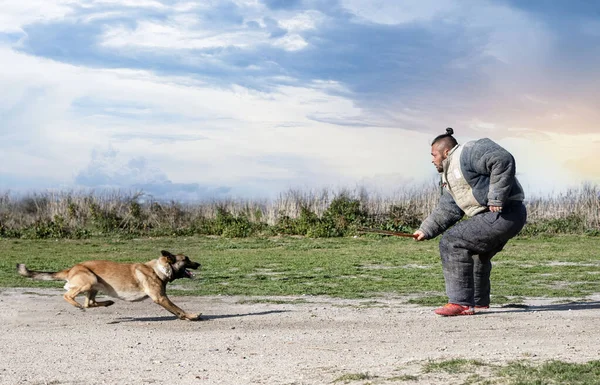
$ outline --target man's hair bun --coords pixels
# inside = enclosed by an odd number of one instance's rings
[[[448,127],[445,134],[438,135],[433,141],[432,144],[433,145],[439,142],[443,142],[450,149],[457,145],[457,143],[456,139],[452,136],[454,132],[453,128],[449,127]]]

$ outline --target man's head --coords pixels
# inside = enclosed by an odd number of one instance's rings
[[[447,157],[449,152],[458,144],[456,140],[453,136],[453,128],[446,128],[446,134],[438,135],[433,141],[431,147],[432,162],[436,168],[438,172],[443,172],[443,162]]]

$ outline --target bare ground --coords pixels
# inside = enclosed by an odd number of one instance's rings
[[[0,384],[319,384],[368,382],[351,378],[368,375],[372,384],[399,383],[437,384],[455,382],[460,376],[441,373],[424,373],[421,368],[430,360],[473,359],[493,364],[500,364],[519,359],[538,361],[555,359],[573,362],[596,360],[600,358],[600,296],[596,296],[583,303],[556,304],[551,301],[526,300],[527,308],[494,307],[477,315],[445,318],[434,315],[431,308],[404,304],[405,299],[345,300],[322,297],[281,298],[223,297],[172,297],[173,301],[186,311],[204,313],[204,322],[177,321],[168,312],[149,301],[130,303],[118,301],[112,307],[78,310],[62,300],[62,291],[53,289],[3,289],[0,293],[0,347]]]

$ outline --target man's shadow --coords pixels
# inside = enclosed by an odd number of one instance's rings
[[[217,319],[232,318],[252,316],[256,316],[274,314],[287,312],[290,310],[273,310],[264,312],[248,313],[227,314],[219,315],[210,315],[202,314],[200,320],[194,322],[209,321]],[[177,317],[173,316],[162,316],[158,317],[120,317],[108,323],[109,324],[115,324],[127,322],[155,322],[177,320]]]
[[[511,304],[502,305],[500,308],[491,308],[485,311],[486,314],[497,313],[524,312],[562,311],[591,310],[600,309],[600,301],[591,301],[587,302],[583,302],[570,302],[554,304],[542,305]]]

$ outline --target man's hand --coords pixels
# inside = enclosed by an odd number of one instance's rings
[[[426,239],[426,236],[422,231],[418,230],[413,233],[414,237],[415,235],[415,240],[417,241],[421,241]]]
[[[500,206],[489,206],[489,210],[492,212],[500,212],[502,211],[502,207]]]

